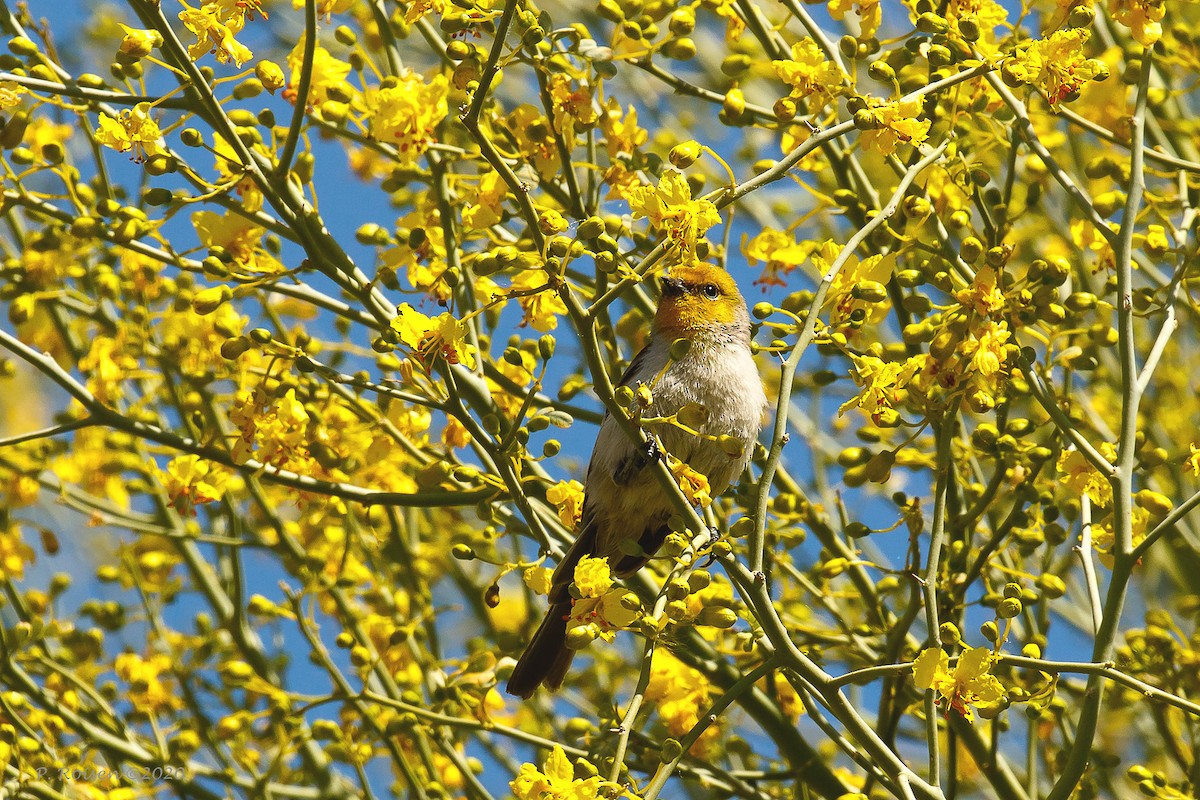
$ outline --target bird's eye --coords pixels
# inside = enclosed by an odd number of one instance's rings
[[[720,292],[718,288],[715,284],[707,284],[702,287],[701,291],[706,298],[710,300],[718,299]]]

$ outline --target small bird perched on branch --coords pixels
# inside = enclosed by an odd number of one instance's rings
[[[747,465],[767,408],[762,382],[751,352],[751,332],[749,312],[733,278],[723,269],[703,262],[675,266],[661,281],[662,293],[648,344],[636,355],[620,381],[620,386],[648,385],[653,399],[641,416],[652,418],[671,417],[691,403],[703,407],[703,420],[695,434],[667,422],[645,424],[651,447],[634,442],[610,414],[602,423],[588,468],[579,536],[553,573],[547,614],[513,670],[507,686],[508,694],[529,698],[541,684],[554,691],[561,686],[575,651],[567,647],[567,628],[573,600],[568,592],[579,560],[587,556],[607,558],[613,575],[624,578],[639,570],[662,545],[668,533],[667,520],[675,512],[671,498],[647,467],[656,456],[655,437],[665,451],[707,478],[713,497],[725,490]],[[686,348],[672,345],[679,339],[687,340]]]

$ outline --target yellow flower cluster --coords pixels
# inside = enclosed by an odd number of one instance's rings
[[[654,226],[665,231],[669,240],[682,257],[694,258],[698,241],[706,231],[722,221],[714,203],[704,199],[693,199],[691,189],[683,174],[674,170],[664,170],[657,187],[639,187],[632,190],[628,198],[634,218],[643,217],[649,219]]]
[[[614,584],[607,558],[583,557],[577,565],[573,574],[574,583],[580,597],[573,601],[567,624],[568,643],[582,646],[597,638],[610,642],[614,640],[617,630],[628,628],[639,616],[636,596]]]
[[[184,9],[178,16],[188,31],[197,36],[197,41],[188,47],[188,55],[194,62],[212,51],[220,63],[232,62],[238,67],[253,57],[253,53],[235,38],[242,31],[248,18],[252,18],[258,4],[233,0],[209,0],[196,9],[181,0]]]
[[[576,770],[561,746],[556,745],[540,769],[529,763],[523,764],[516,778],[510,782],[510,788],[516,800],[594,800],[599,797],[624,798],[637,800],[636,796],[619,785],[602,779],[596,773],[596,768],[581,758],[577,763],[582,762],[582,772],[586,777],[575,778]]]
[[[1087,82],[1095,79],[1102,80],[1108,75],[1108,69],[1101,60],[1088,58],[1082,50],[1089,36],[1087,29],[1076,28],[1056,31],[1047,38],[1032,42],[1018,49],[1012,60],[1004,64],[1003,73],[1007,82],[1014,85],[1022,83],[1033,85],[1045,94],[1049,103],[1054,106],[1077,96]]]

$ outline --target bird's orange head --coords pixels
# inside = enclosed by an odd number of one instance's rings
[[[675,336],[691,336],[708,331],[748,330],[749,320],[745,303],[733,279],[725,269],[706,263],[698,262],[674,266],[661,280],[662,293],[654,324],[659,331]]]

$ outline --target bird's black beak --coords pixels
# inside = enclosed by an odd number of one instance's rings
[[[684,283],[680,279],[665,276],[660,279],[661,289],[663,296],[678,296],[684,293]]]

